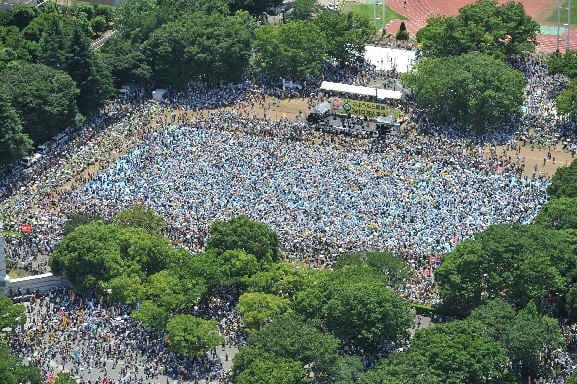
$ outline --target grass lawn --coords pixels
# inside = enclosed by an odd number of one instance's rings
[[[561,0],[561,7],[560,20],[562,24],[567,23],[567,16],[568,12],[567,8],[569,4],[569,1],[571,1],[571,13],[570,17],[572,25],[577,24],[577,0]],[[557,8],[553,12],[545,21],[556,24],[557,22]]]
[[[364,4],[353,2],[344,3],[343,12],[346,13],[352,12],[352,13],[367,17],[371,20],[373,20],[373,4]],[[385,24],[387,24],[390,20],[395,19],[399,19],[406,20],[406,17],[399,14],[388,7],[387,6],[385,16],[386,20]],[[377,8],[377,16],[380,17],[382,13],[381,7],[379,5]]]

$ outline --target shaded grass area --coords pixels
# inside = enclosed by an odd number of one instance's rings
[[[577,0],[562,0],[561,5],[560,20],[561,24],[566,24],[568,17],[568,10],[569,2],[571,2],[571,11],[570,16],[571,24],[573,25],[577,24]],[[547,17],[546,22],[556,24],[558,19],[557,18],[557,8]]]
[[[364,4],[353,2],[348,2],[344,4],[342,12],[346,13],[350,12],[362,16],[366,17],[372,21],[374,16],[373,4]],[[404,16],[387,7],[385,14],[385,24],[387,24],[390,20],[394,19],[398,19],[407,20]],[[378,6],[376,12],[379,18],[382,14],[382,10],[381,6]],[[376,24],[380,24],[378,19]]]

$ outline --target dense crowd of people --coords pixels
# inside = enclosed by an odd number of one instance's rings
[[[144,91],[136,89],[122,95],[80,130],[67,132],[67,140],[46,145],[38,162],[27,168],[16,166],[3,174],[0,183],[0,230],[18,232],[21,223],[31,223],[33,232],[22,236],[6,236],[9,257],[15,266],[35,273],[48,271],[47,259],[62,236],[62,228],[71,212],[110,219],[119,211],[141,202],[168,220],[170,238],[193,252],[203,250],[211,222],[242,214],[267,223],[278,233],[283,253],[288,259],[304,261],[312,267],[330,267],[340,253],[364,250],[388,250],[408,261],[415,276],[401,289],[401,295],[414,302],[434,304],[439,301],[433,276],[442,254],[453,249],[456,244],[495,223],[529,223],[546,200],[547,178],[524,176],[522,157],[504,158],[483,143],[448,134],[447,127],[435,127],[416,114],[400,130],[388,136],[381,151],[371,151],[371,139],[348,138],[314,131],[300,120],[258,118],[255,109],[266,109],[264,95],[282,96],[282,83],[270,82],[262,90],[247,82],[213,89],[199,83],[186,92],[170,93],[164,104],[147,101]],[[109,383],[145,383],[166,376],[188,380],[225,380],[226,375],[214,353],[190,362],[167,351],[158,336],[143,330],[128,317],[129,309],[121,306],[109,306],[95,298],[80,298],[63,290],[35,300],[28,305],[30,321],[11,343],[16,352],[37,362],[47,374],[55,369],[48,364],[59,364],[86,381],[110,376]],[[545,75],[542,59],[533,57],[513,64],[525,73],[528,83],[525,111],[515,137],[539,145],[553,145],[561,140],[571,149],[577,142],[567,131],[558,132],[564,122],[556,117],[551,102],[552,92],[563,84],[564,78]],[[242,322],[231,297],[210,300],[198,313],[216,319],[228,346],[243,344]],[[325,78],[355,83],[370,83],[379,75],[360,66],[344,71],[328,66]],[[301,96],[315,93],[315,83],[311,81],[300,89]],[[384,81],[395,81],[394,72]],[[519,144],[508,138],[511,147]],[[425,129],[430,135],[417,134]]]
[[[195,358],[187,358],[170,351],[163,343],[163,336],[154,330],[145,330],[129,316],[131,308],[121,305],[109,305],[103,297],[92,296],[82,297],[67,289],[60,289],[43,296],[34,296],[26,305],[28,322],[12,337],[11,344],[12,351],[40,368],[44,377],[50,377],[55,371],[64,370],[70,372],[79,384],[95,383],[126,384],[165,383],[171,378],[183,383],[197,383],[202,382],[227,383],[228,370],[224,369],[215,349]],[[194,308],[194,315],[219,320],[219,330],[227,340],[221,349],[226,355],[225,348],[232,348],[241,344],[243,335],[239,314],[226,296],[209,298]]]

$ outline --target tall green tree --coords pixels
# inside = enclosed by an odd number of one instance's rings
[[[521,225],[512,227],[507,225],[493,225],[483,232],[477,234],[474,240],[466,240],[461,243],[450,253],[445,255],[435,275],[444,306],[450,313],[464,315],[474,308],[491,299],[503,298],[514,304],[517,308],[521,308],[531,301],[536,301],[540,310],[545,310],[549,296],[557,294],[564,297],[572,282],[577,261],[574,251],[576,238],[574,232],[549,230],[537,225]]]
[[[280,260],[280,251],[278,247],[278,239],[277,234],[264,223],[250,220],[247,216],[242,215],[234,218],[228,221],[217,221],[212,224],[210,228],[210,236],[206,247],[221,253],[227,250],[231,250],[240,249],[255,256],[259,262],[264,264]]]
[[[340,357],[337,352],[339,341],[336,337],[324,333],[314,326],[306,323],[293,313],[287,313],[276,317],[270,323],[266,325],[259,331],[249,337],[249,344],[262,350],[280,357],[299,361],[307,368],[318,383],[332,383],[335,375],[339,370]]]
[[[14,328],[21,325],[24,325],[26,321],[25,306],[18,304],[14,304],[12,300],[6,296],[0,295],[0,330],[7,328]]]
[[[564,342],[557,320],[539,314],[534,303],[530,303],[524,308],[517,312],[513,307],[502,300],[493,300],[473,311],[468,319],[477,321],[483,325],[495,341],[499,342],[504,346],[517,374],[525,379],[529,377],[538,377],[546,374],[546,368],[552,361],[552,356],[546,353],[562,347]]]
[[[70,373],[66,372],[62,372],[58,373],[55,379],[54,384],[75,384],[77,383]]]
[[[55,69],[66,71],[68,68],[68,62],[71,52],[71,40],[73,24],[69,19],[63,17],[57,12],[47,13],[35,20],[24,32],[27,37],[32,40],[39,38],[39,48],[38,61]]]
[[[16,111],[10,103],[8,97],[0,92],[0,166],[8,164],[17,159],[22,157],[28,153],[32,148],[33,143],[29,136],[23,132],[20,119]]]
[[[38,369],[34,366],[22,364],[16,356],[10,354],[8,346],[4,342],[0,342],[0,376],[2,384],[17,384],[24,383],[39,384],[43,383],[43,378]]]
[[[310,269],[305,263],[282,261],[266,265],[264,269],[249,277],[242,280],[248,291],[268,293],[283,297],[293,299],[297,292],[301,291],[317,283],[322,276],[330,273],[328,270]]]
[[[216,326],[217,322],[212,320],[206,320],[190,315],[184,314],[172,317],[168,322],[166,326],[167,336],[167,342],[170,349],[185,356],[192,358],[214,348],[222,343],[224,339],[216,330]]]
[[[0,86],[0,90],[9,96],[12,104],[20,116],[24,130],[36,144],[42,143],[64,129],[75,124],[77,113],[76,98],[78,91],[74,82],[68,74],[41,64],[19,63],[5,68],[0,75],[3,80]]]
[[[568,85],[556,98],[556,106],[559,113],[568,115],[569,117],[573,117],[577,116],[577,80],[574,79],[570,81]]]
[[[406,301],[386,287],[384,280],[377,278],[373,272],[366,266],[349,266],[333,272],[329,274],[315,286],[298,293],[295,302],[296,311],[309,319],[318,319],[331,332],[345,343],[356,345],[369,353],[376,352],[386,341],[396,341],[404,337],[414,320],[414,313]]]
[[[542,206],[538,214],[534,219],[534,223],[539,224],[549,229],[577,229],[577,198],[560,197],[549,200],[546,204]]]
[[[485,333],[484,329],[481,324],[470,321],[455,321],[450,323],[437,325],[433,327],[418,330],[415,334],[407,351],[401,352],[382,360],[374,370],[370,370],[359,380],[359,384],[393,384],[460,383],[464,384],[515,383],[516,379],[510,369],[510,363],[504,348]]]
[[[289,310],[290,306],[289,300],[271,294],[256,292],[254,293],[245,293],[240,296],[238,305],[237,306],[243,317],[243,324],[247,329],[252,331],[261,329],[266,324],[271,321],[275,317]]]
[[[367,251],[341,255],[334,265],[334,269],[340,269],[349,266],[354,266],[365,265],[382,277],[386,279],[389,284],[394,285],[401,284],[406,281],[410,271],[410,268],[406,262],[389,252],[384,252]]]
[[[562,167],[557,170],[551,180],[551,184],[547,188],[547,192],[550,198],[552,199],[564,197],[569,198],[577,198],[577,161],[573,161],[568,167]]]
[[[555,52],[548,57],[547,64],[548,69],[550,75],[559,74],[565,74],[571,79],[577,78],[577,50],[568,50],[564,53]]]
[[[362,62],[364,58],[365,45],[370,41],[375,31],[374,27],[369,19],[360,15],[351,13],[343,14],[339,12],[330,10],[326,10],[317,15],[314,19],[314,24],[318,26],[321,31],[326,37],[326,53],[341,64],[352,64]]]
[[[66,70],[76,83],[79,90],[79,94],[77,98],[77,104],[80,111],[85,114],[98,110],[113,93],[114,89],[110,72],[97,52],[92,49],[90,43],[90,32],[86,21],[81,20],[77,20],[72,31],[66,62]]]
[[[494,0],[480,0],[474,3],[466,5],[459,10],[459,14],[454,17],[439,16],[429,19],[426,26],[417,32],[416,38],[426,56],[451,56],[474,52],[480,52],[500,59],[504,59],[525,52],[535,51],[536,35],[539,31],[539,24],[525,13],[522,3],[518,2],[510,2],[500,5]]]
[[[284,14],[284,21],[305,20],[311,20],[315,14],[319,11],[320,7],[317,0],[295,0],[292,4],[292,8]]]
[[[167,224],[165,219],[154,212],[154,210],[148,208],[142,204],[137,204],[129,209],[122,210],[115,215],[113,219],[114,224],[125,227],[129,227],[140,228],[154,235],[161,235],[166,229]]]
[[[238,10],[245,10],[249,12],[254,15],[260,15],[264,12],[276,7],[282,4],[282,0],[228,0],[231,10],[235,11]]]
[[[519,114],[524,99],[523,92],[525,81],[521,73],[512,69],[502,62],[485,55],[477,53],[471,53],[455,57],[441,58],[427,58],[416,64],[412,71],[403,77],[405,84],[410,87],[420,108],[434,121],[440,123],[455,123],[464,130],[470,130],[475,133],[483,133],[507,123],[515,116]]]
[[[275,77],[291,76],[301,79],[319,75],[327,58],[326,49],[327,41],[326,36],[320,28],[314,23],[301,21],[296,21],[278,26],[267,24],[259,28],[256,32],[255,48],[256,56],[255,64],[257,69],[263,73]]]
[[[233,382],[237,384],[306,384],[306,372],[301,362],[293,359],[282,358],[253,347],[244,347],[235,355],[232,373]]]
[[[253,23],[247,12],[239,12],[232,16],[226,16],[219,13],[208,14],[201,12],[196,12],[191,14],[186,14],[175,21],[167,23],[153,32],[149,40],[145,43],[144,50],[150,63],[153,74],[159,85],[177,87],[186,87],[191,80],[202,79],[213,81],[225,80],[230,81],[237,81],[247,67],[250,54],[250,45],[253,34]]]
[[[96,221],[76,228],[57,245],[50,262],[52,271],[56,274],[65,275],[75,287],[81,290],[99,289],[108,288],[107,284],[114,278],[125,275],[129,276],[136,275],[142,279],[168,268],[172,263],[177,254],[167,239],[151,235],[143,230],[136,228],[124,228],[114,225],[109,225]]]

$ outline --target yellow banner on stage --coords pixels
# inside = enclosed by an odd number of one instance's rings
[[[349,114],[354,116],[361,117],[374,118],[378,116],[386,116],[392,113],[396,115],[395,109],[387,105],[374,102],[364,101],[349,99],[341,99],[341,106],[337,113]]]

